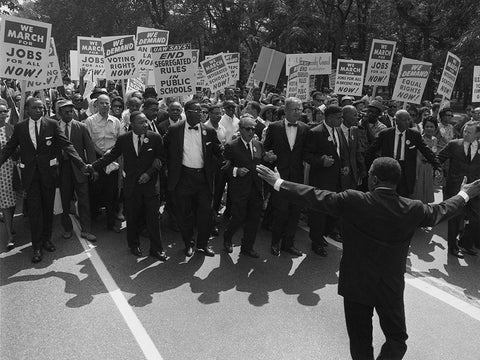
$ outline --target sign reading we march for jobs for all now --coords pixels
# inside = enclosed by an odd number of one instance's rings
[[[392,98],[392,100],[417,104],[420,104],[430,72],[431,67],[431,63],[424,62],[413,59],[406,58],[402,58]]]
[[[90,72],[93,80],[97,79],[101,79],[105,78],[104,55],[103,51],[102,42],[100,38],[85,37],[78,36],[77,39],[78,63],[79,68],[84,68]]]
[[[2,16],[0,24],[0,77],[11,78],[22,80],[31,80],[41,82],[46,82],[47,78],[47,69],[49,61],[49,54],[51,30],[51,24],[8,16]]]
[[[396,42],[392,41],[373,39],[370,54],[364,85],[383,86],[388,86],[393,59],[396,45]]]
[[[338,94],[356,96],[362,96],[363,78],[365,66],[365,61],[350,60],[338,59],[337,64],[337,68],[335,80],[335,89],[334,91]]]

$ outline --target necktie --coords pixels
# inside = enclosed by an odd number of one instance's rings
[[[139,155],[142,144],[141,136],[138,136],[137,143],[137,156]]]
[[[398,140],[396,154],[396,160],[400,160],[401,156],[402,139],[403,133],[400,133],[398,137]]]
[[[187,129],[192,130],[198,130],[198,126],[189,126],[189,128]]]
[[[36,148],[38,148],[39,140],[39,136],[38,121],[34,121],[35,125],[35,136],[36,144]]]
[[[290,127],[296,127],[299,125],[296,123],[288,123],[287,126]]]
[[[470,143],[468,148],[467,151],[467,159],[470,163],[471,159],[471,155],[472,143]]]
[[[247,149],[249,153],[250,157],[250,160],[252,158],[251,147],[250,148],[250,143],[247,143]]]
[[[348,128],[347,131],[347,144],[349,144],[350,140],[350,128]]]
[[[69,125],[69,123],[66,123],[65,128],[65,133],[66,137],[70,140]]]
[[[335,146],[336,147],[337,147],[337,143],[335,135],[335,131],[332,127],[332,139]]]

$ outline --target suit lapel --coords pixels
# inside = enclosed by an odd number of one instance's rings
[[[281,130],[281,135],[283,139],[286,144],[288,149],[291,151],[290,145],[288,139],[287,132],[286,134],[287,128],[287,127],[285,123],[285,120],[282,120],[281,124],[282,132]]]
[[[179,132],[178,134],[179,140],[178,155],[181,161],[183,158],[183,154],[184,140],[184,136],[186,124],[186,121],[183,121],[183,123],[179,125]]]
[[[199,125],[199,130],[201,133],[202,150],[204,159],[205,159],[206,149],[206,133],[207,135],[205,128],[204,129],[204,124],[200,122],[198,125]]]

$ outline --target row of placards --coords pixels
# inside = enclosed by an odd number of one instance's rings
[[[78,74],[79,67],[87,69],[93,80],[99,78],[114,80],[128,79],[137,87],[155,84],[161,96],[176,96],[193,94],[197,86],[209,88],[212,92],[220,91],[229,86],[234,86],[239,79],[240,53],[222,53],[208,57],[198,65],[199,50],[191,49],[190,44],[168,45],[169,31],[138,27],[136,35],[114,36],[98,38],[78,37],[76,52],[72,51],[71,61],[72,75]],[[311,75],[329,74],[334,81],[334,91],[341,95],[362,96],[363,85],[388,86],[396,43],[392,41],[373,39],[367,69],[364,61],[338,59],[334,78],[331,73],[332,57],[330,53],[285,54],[263,46],[258,61],[253,65],[246,87],[257,86],[259,81],[276,85],[284,62],[288,78],[287,94],[306,101],[311,87]],[[3,15],[0,33],[0,51],[5,55],[0,58],[0,76],[27,81],[26,89],[31,90],[61,86],[62,80],[50,24]],[[416,104],[420,102],[433,64],[402,57],[392,99]],[[461,60],[449,51],[436,93],[450,99],[460,68]],[[480,102],[480,69],[476,66],[474,70],[472,101]]]

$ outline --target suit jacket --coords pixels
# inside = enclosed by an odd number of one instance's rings
[[[421,134],[415,130],[408,128],[405,133],[405,151],[404,158],[405,174],[407,186],[410,193],[413,193],[416,177],[416,173],[417,151],[420,151],[427,160],[436,169],[440,169],[440,164],[438,158],[426,144],[422,138]],[[373,161],[377,152],[380,152],[380,156],[393,157],[394,153],[395,134],[396,128],[389,128],[381,131],[376,139],[370,144],[365,157],[368,168]]]
[[[298,121],[296,139],[292,150],[287,139],[285,122],[283,120],[271,123],[267,127],[264,145],[265,152],[272,150],[277,156],[277,161],[273,164],[277,167],[282,178],[290,181],[303,182],[304,173],[303,160],[303,156],[304,148],[309,127],[305,123]]]
[[[350,129],[350,137],[348,141],[344,136],[344,131],[339,131],[344,140],[346,148],[346,161],[350,171],[348,175],[341,175],[342,189],[355,189],[360,179],[362,179],[367,173],[365,163],[364,155],[358,127],[352,126]]]
[[[173,191],[176,187],[182,173],[184,135],[186,120],[180,120],[173,125],[169,127],[164,139],[168,172],[168,190]],[[204,168],[205,174],[211,191],[213,194],[213,184],[215,168],[215,164],[223,159],[223,147],[218,139],[216,131],[212,128],[199,122],[199,131],[201,131]]]
[[[304,156],[305,161],[310,164],[309,184],[324,190],[337,191],[341,191],[341,176],[340,169],[348,165],[347,158],[348,154],[345,140],[338,128],[333,129],[337,134],[340,144],[340,157],[338,154],[335,145],[325,124],[323,123],[309,130],[307,134]],[[321,158],[324,155],[333,156],[334,161],[333,165],[329,167],[325,167]]]
[[[169,118],[167,116],[167,119],[162,121],[157,124],[157,128],[161,136],[164,137],[168,130],[168,129],[170,126]]]
[[[449,159],[450,163],[446,181],[446,185],[445,190],[446,196],[450,197],[456,194],[460,189],[464,176],[467,176],[467,182],[471,182],[480,178],[480,155],[478,152],[480,149],[480,145],[473,159],[470,161],[465,154],[464,147],[464,139],[457,139],[449,141],[446,147],[442,149],[438,155],[440,162],[444,162]]]
[[[123,155],[123,168],[126,174],[124,185],[125,196],[128,197],[138,190],[148,194],[158,194],[158,189],[156,186],[158,174],[158,170],[152,166],[155,159],[161,160],[163,165],[165,161],[165,152],[161,136],[151,131],[147,131],[138,156],[137,155],[133,143],[133,132],[129,131],[118,138],[113,148],[102,157],[93,163],[92,165],[97,171],[111,163],[121,155]],[[147,173],[150,177],[149,182],[142,184],[138,184],[138,180],[143,173]]]
[[[255,187],[261,195],[263,192],[263,183],[256,170],[256,166],[262,163],[262,161],[264,154],[263,144],[259,141],[253,139],[251,143],[253,147],[253,158],[240,137],[239,137],[226,144],[224,152],[224,158],[231,161],[231,165],[229,169],[230,180],[229,185],[231,192],[232,199],[238,197],[245,198]],[[240,168],[241,167],[247,168],[250,171],[243,177],[238,176],[234,177],[233,172],[234,167]]]
[[[70,120],[70,141],[73,145],[75,149],[85,164],[86,163],[91,164],[96,160],[96,154],[95,147],[88,131],[86,125],[76,120]],[[88,181],[88,177],[77,168],[74,165],[73,172],[77,182],[82,183]],[[61,152],[59,156],[59,162],[61,167],[62,162],[61,158]]]
[[[255,133],[260,141],[262,139],[262,135],[265,128],[265,125],[257,119],[254,121],[256,122],[255,127]]]
[[[403,296],[406,261],[410,242],[416,228],[423,226],[432,226],[454,215],[466,203],[459,194],[439,204],[424,204],[420,201],[401,197],[393,189],[383,188],[365,193],[354,190],[349,190],[339,193],[321,190],[308,186],[284,181],[281,186],[280,194],[302,206],[333,215],[341,220],[343,243],[343,251],[340,268],[338,293],[349,300],[374,306],[379,296],[387,296],[397,300]]]
[[[29,120],[20,122],[15,125],[13,133],[11,137],[0,153],[0,165],[4,163],[14,153],[18,146],[20,146],[20,164],[22,179],[22,183],[25,189],[28,190],[32,181],[35,169],[38,168],[43,184],[48,187],[54,187],[56,184],[58,166],[57,155],[61,149],[71,158],[74,165],[81,171],[85,171],[85,165],[72,144],[64,135],[57,121],[42,116],[40,120],[39,138],[37,148],[35,148],[30,136],[29,129]]]

